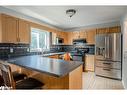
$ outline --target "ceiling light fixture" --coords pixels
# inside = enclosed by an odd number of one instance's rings
[[[76,12],[76,10],[72,9],[68,9],[67,11],[66,9],[66,14],[71,18]]]

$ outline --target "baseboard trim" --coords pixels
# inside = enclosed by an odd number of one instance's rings
[[[124,81],[122,79],[122,84],[124,89],[126,89],[125,84],[124,86]]]

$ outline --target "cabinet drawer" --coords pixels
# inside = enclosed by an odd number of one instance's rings
[[[119,62],[114,62],[102,61],[96,61],[96,66],[100,67],[113,68],[117,69],[121,69],[121,63]]]
[[[95,71],[96,75],[98,75],[111,78],[120,79],[121,79],[121,70],[119,70],[107,68],[95,67]]]

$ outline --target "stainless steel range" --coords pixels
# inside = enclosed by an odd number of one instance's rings
[[[95,74],[100,76],[109,77],[107,78],[121,79],[121,67],[122,69],[121,62],[121,34],[119,33],[113,33],[109,34],[100,34],[96,35],[96,44],[95,48],[96,46],[95,50],[96,52],[94,53],[96,53]]]

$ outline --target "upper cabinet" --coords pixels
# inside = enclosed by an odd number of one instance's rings
[[[72,45],[73,44],[73,40],[76,39],[78,39],[87,38],[87,34],[86,31],[82,30],[84,31],[79,31],[71,32],[67,32],[67,35],[68,39],[67,37],[68,41],[67,44]]]
[[[96,32],[96,34],[105,34],[109,32],[109,28],[98,28]]]
[[[68,32],[67,35],[68,38],[66,39],[68,40],[67,44],[72,45],[73,43],[74,35],[73,37],[73,32]]]
[[[109,27],[109,32],[107,33],[116,33],[121,32],[121,27],[120,26],[117,26],[113,27]]]
[[[1,32],[0,30],[1,34],[0,32],[1,36],[1,40],[0,42],[5,43],[29,43],[30,41],[30,33],[29,35],[30,31],[30,28],[29,23],[23,20],[10,16],[3,14],[0,15],[1,16],[0,19],[1,23],[0,21],[1,25]]]
[[[72,32],[73,38],[74,39],[76,39],[87,38],[87,34],[86,31],[74,31],[76,32]]]
[[[96,32],[96,34],[102,34],[115,33],[121,32],[121,27],[119,26],[116,26],[112,27],[102,28],[98,28]]]
[[[79,34],[79,38],[87,38],[87,34],[86,30],[82,30],[84,31],[80,31]]]
[[[95,41],[96,29],[88,29],[86,30],[87,36],[87,43],[90,44],[95,44]]]
[[[57,45],[58,43],[57,42],[57,38],[63,39],[63,43],[64,45],[68,43],[68,41],[67,36],[68,36],[66,32],[58,31],[54,32],[52,32],[52,45]]]
[[[19,19],[19,25],[18,30],[19,28],[18,33],[18,42],[23,43],[30,43],[30,25],[27,21]],[[24,36],[24,34],[25,34],[25,35]]]
[[[2,25],[2,32],[1,30],[2,34],[1,32],[2,36],[1,42],[6,43],[14,43],[12,42],[16,43],[17,42],[17,38],[18,32],[17,34],[18,29],[17,25],[18,27],[18,19],[10,16],[4,15],[2,13],[1,18],[2,23],[1,21]]]

